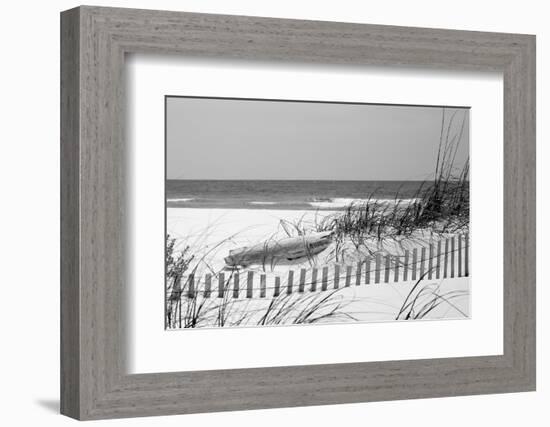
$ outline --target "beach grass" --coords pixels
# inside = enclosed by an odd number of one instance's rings
[[[177,292],[173,291],[174,285],[169,286],[167,297],[166,329],[211,327],[266,326],[297,324],[308,324],[344,320],[353,320],[353,316],[345,312],[345,306],[350,303],[339,295],[343,290],[335,290],[319,293],[282,293],[265,298],[233,298],[230,287],[232,277],[228,275],[222,296],[206,296],[204,287],[200,286],[194,289],[193,295],[188,294],[189,282],[184,283]]]
[[[468,315],[455,304],[455,300],[468,297],[469,293],[462,290],[455,290],[441,291],[441,283],[429,281],[425,281],[428,273],[427,271],[411,288],[398,311],[395,320],[417,320],[426,318],[432,312],[442,305],[446,305],[450,311],[451,310],[468,319]]]
[[[398,189],[392,201],[378,199],[376,191],[368,194],[362,202],[350,203],[343,212],[338,212],[332,215],[323,217],[314,227],[314,231],[332,231],[335,244],[335,259],[342,259],[346,241],[351,241],[357,250],[363,249],[372,254],[373,240],[378,242],[379,249],[386,240],[401,241],[407,238],[410,242],[427,233],[436,237],[448,234],[466,233],[469,229],[470,208],[469,183],[469,158],[461,165],[456,165],[456,156],[465,128],[465,117],[461,122],[457,133],[452,134],[453,123],[457,120],[455,111],[446,122],[443,114],[440,138],[437,151],[437,159],[432,179],[424,180],[413,195],[403,200]],[[301,234],[307,233],[302,222],[286,225],[286,230],[294,230]]]

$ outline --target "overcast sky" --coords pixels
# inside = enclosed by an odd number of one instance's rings
[[[367,105],[207,99],[169,97],[167,101],[167,179],[287,179],[336,180],[419,180],[427,178],[434,171],[440,134],[443,107]],[[458,134],[463,118],[466,117],[466,126],[455,162],[461,166],[469,154],[469,109],[460,109],[455,116],[451,134]],[[445,114],[447,121],[456,109],[447,107]]]

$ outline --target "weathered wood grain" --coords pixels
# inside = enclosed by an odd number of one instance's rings
[[[246,294],[247,298],[252,298],[253,296],[253,289],[254,273],[253,271],[249,271],[247,274],[247,292]]]
[[[381,254],[377,253],[375,259],[375,279],[374,283],[376,284],[380,283],[381,267]]]
[[[321,289],[324,291],[326,291],[328,287],[328,267],[326,266],[322,268],[322,284]]]
[[[412,254],[412,272],[411,277],[413,281],[416,280],[417,280],[417,271],[418,265],[417,252],[417,248],[414,248]]]
[[[292,294],[293,290],[293,283],[294,271],[290,270],[288,273],[287,286],[287,294]]]
[[[350,287],[351,285],[352,270],[352,266],[346,266],[345,281],[345,287]]]
[[[440,272],[441,252],[442,244],[440,239],[437,243],[436,265],[436,279],[439,279],[440,277]]]
[[[370,256],[368,256],[366,257],[365,266],[365,284],[370,284],[371,280],[371,260]]]
[[[300,271],[299,291],[300,292],[304,292],[305,287],[306,273],[306,269],[303,269],[303,267]]]
[[[61,277],[60,314],[60,413],[76,418],[82,418],[84,411],[80,404],[81,399],[90,398],[80,383],[81,366],[80,329],[81,315],[79,302],[81,292],[80,271],[80,215],[79,208],[80,190],[80,155],[79,151],[80,135],[80,116],[79,112],[81,83],[79,79],[80,61],[80,13],[78,9],[66,11],[61,22],[61,81],[62,95],[60,112],[61,120],[61,132],[60,163],[62,167],[61,176],[61,195],[60,218],[61,239],[60,243],[61,253],[60,273]]]
[[[261,274],[260,277],[260,297],[262,298],[266,296],[266,276],[265,274]],[[302,290],[303,292],[303,289]]]
[[[403,280],[406,281],[407,281],[408,277],[409,261],[409,249],[405,250],[404,258],[403,273]]]
[[[340,265],[336,264],[334,267],[334,282],[333,287],[334,289],[338,289],[339,288],[340,272]]]

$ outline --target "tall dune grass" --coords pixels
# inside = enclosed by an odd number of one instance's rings
[[[403,302],[394,320],[417,320],[426,318],[432,312],[442,306],[445,306],[455,311],[464,317],[469,317],[455,304],[455,300],[467,297],[469,295],[468,292],[461,290],[454,290],[441,292],[441,285],[437,283],[425,282],[425,277],[421,277],[410,290]]]
[[[443,109],[441,131],[433,179],[422,182],[415,194],[401,200],[399,192],[395,193],[394,203],[382,202],[377,198],[376,192],[365,196],[366,202],[349,204],[345,211],[326,218],[315,226],[318,231],[332,231],[337,244],[348,237],[357,246],[361,246],[367,238],[380,240],[409,237],[419,230],[428,230],[432,234],[456,233],[466,231],[469,226],[470,199],[469,194],[469,158],[461,165],[456,165],[456,155],[465,130],[465,115],[462,119],[457,132],[451,132],[456,124],[458,110],[453,112],[447,121],[446,117]]]

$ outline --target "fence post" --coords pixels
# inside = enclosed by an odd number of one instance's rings
[[[394,276],[394,282],[398,282],[399,278],[399,258],[400,257],[396,256],[393,258],[395,259]]]
[[[253,280],[254,272],[252,271],[248,271],[247,278],[247,295],[246,293],[247,298],[252,298],[253,296]]]
[[[413,249],[412,258],[412,263],[411,268],[412,266],[412,272],[411,279],[414,281],[416,281],[417,275],[417,248],[415,248]]]
[[[234,287],[233,290],[233,298],[239,298],[239,288],[240,284],[239,281],[240,281],[239,277],[239,273],[234,273],[233,276]]]
[[[311,287],[311,291],[316,291],[317,277],[317,268],[313,268],[312,271]]]
[[[458,277],[462,277],[462,235],[458,235]]]
[[[266,276],[265,274],[261,274],[260,277],[260,297],[263,298],[266,296]]]
[[[407,281],[408,277],[408,273],[409,255],[409,250],[405,250],[404,256],[403,273],[403,281]]]
[[[298,292],[303,293],[305,288],[306,273],[306,269],[302,268],[300,271],[300,276],[299,283]]]
[[[449,240],[447,237],[445,240],[444,265],[444,272],[443,277],[446,278],[448,277],[448,260],[449,244]]]
[[[371,261],[370,256],[368,256],[366,257],[365,266],[365,282],[367,285],[370,284],[370,279],[371,271],[370,266],[371,268]]]
[[[357,262],[356,269],[356,286],[360,286],[361,285],[362,269],[362,262]]]
[[[376,254],[375,263],[375,284],[376,284],[380,283],[380,279],[381,263],[381,254],[377,253],[379,254]]]
[[[465,251],[464,255],[465,261],[465,276],[468,277],[469,275],[469,235],[467,232],[465,235]]]
[[[188,277],[188,292],[187,294],[188,298],[193,298],[195,297],[194,274],[190,273]]]
[[[218,296],[219,298],[223,298],[224,296],[225,280],[224,273],[219,273],[218,278]]]
[[[169,298],[171,301],[178,300],[181,298],[182,289],[181,282],[182,278],[179,276],[175,278],[174,284]]]
[[[428,271],[428,279],[432,279],[433,271],[433,255],[434,257],[433,250],[433,245],[434,244],[430,243],[429,248]]]
[[[280,295],[280,277],[278,276],[276,277],[275,278],[274,292],[273,296],[276,297]]]
[[[179,326],[181,329],[182,325],[183,316],[182,313],[182,301],[181,294],[180,292],[180,297],[177,303],[177,310],[179,311],[178,315],[179,319]]]
[[[205,277],[205,287],[204,296],[205,298],[209,298],[211,294],[211,274],[206,274]]]
[[[340,267],[337,263],[334,267],[334,289],[338,289],[339,287],[340,269]]]
[[[454,235],[451,239],[451,278],[454,278],[455,276],[455,237]]]
[[[328,286],[328,268],[326,265],[322,270],[322,285],[321,287],[322,291],[326,291]]]
[[[352,270],[352,266],[346,266],[346,273],[345,282],[345,286],[348,287],[351,285],[351,278]]]
[[[385,258],[385,267],[384,278],[384,282],[387,283],[389,282],[390,270],[390,263],[391,261],[390,256],[388,253]]]
[[[441,245],[441,240],[438,240],[437,248],[436,263],[436,279],[439,279],[440,277],[440,271]]]
[[[287,290],[287,294],[291,294],[293,290],[293,278],[294,272],[293,270],[289,270],[288,275]]]
[[[421,251],[420,270],[420,279],[424,279],[423,278],[425,271],[425,266],[426,248],[422,246]]]

